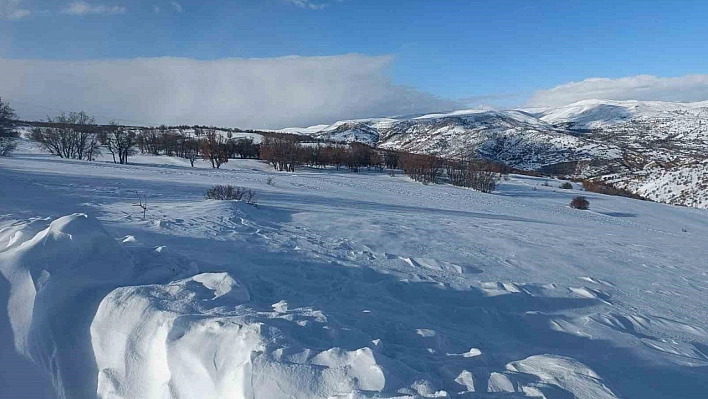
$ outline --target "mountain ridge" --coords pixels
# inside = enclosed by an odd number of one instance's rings
[[[708,169],[705,162],[708,157],[708,101],[683,103],[672,102],[625,100],[584,100],[560,107],[503,110],[461,110],[445,113],[434,113],[408,118],[375,118],[348,120],[307,128],[289,128],[280,132],[307,134],[318,139],[339,142],[359,142],[380,148],[449,157],[480,157],[500,162],[519,169],[534,171],[553,171],[568,177],[599,180],[639,194],[655,201],[679,205],[708,207]]]

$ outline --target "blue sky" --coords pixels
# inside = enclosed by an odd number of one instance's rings
[[[168,1],[102,0],[83,2],[48,0],[0,0],[0,57],[6,60],[61,61],[129,60],[139,58],[170,57],[204,61],[244,58],[272,59],[276,65],[278,57],[297,55],[304,61],[316,56],[338,56],[357,53],[363,70],[369,70],[372,62],[378,65],[370,78],[401,91],[386,96],[412,92],[402,88],[414,88],[418,97],[424,93],[442,101],[437,105],[430,97],[410,110],[440,107],[455,108],[485,104],[504,107],[522,106],[541,91],[590,78],[607,78],[602,94],[615,95],[606,86],[617,85],[615,79],[651,75],[657,87],[668,85],[661,79],[708,74],[708,22],[708,1],[500,1],[366,0],[318,1],[298,0]],[[664,88],[638,94],[649,99],[696,100],[708,92],[706,80],[692,83],[686,99],[676,90],[686,90],[684,81],[671,81],[671,94]],[[273,125],[289,122],[311,123],[315,117],[327,119],[350,116],[346,112],[287,119]],[[325,73],[321,78],[334,84],[346,84]],[[54,81],[63,78],[43,75],[38,78]],[[341,75],[356,74],[355,65]],[[23,102],[43,102],[23,96]],[[624,81],[623,90],[635,82]],[[545,105],[541,99],[530,105]],[[362,117],[354,111],[350,117]],[[565,98],[575,99],[575,93]]]

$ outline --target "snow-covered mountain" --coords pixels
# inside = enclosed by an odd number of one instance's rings
[[[708,102],[684,103],[644,101],[585,100],[562,107],[500,111],[466,110],[407,118],[367,119],[344,121],[302,129],[285,129],[290,133],[302,133],[330,141],[361,142],[387,149],[433,154],[449,157],[475,155],[502,162],[519,169],[549,171],[584,178],[601,178],[616,185],[636,192],[652,200],[683,205],[708,206],[708,190],[705,185],[705,161],[708,157]],[[682,184],[689,180],[697,184]]]

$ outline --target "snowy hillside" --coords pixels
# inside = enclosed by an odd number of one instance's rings
[[[534,114],[542,120],[555,125],[566,123],[570,124],[577,129],[590,129],[605,128],[633,120],[662,120],[693,121],[708,118],[708,102],[682,103],[651,101],[622,101],[600,100],[584,100],[563,107],[539,110],[535,110]]]
[[[641,188],[658,184],[681,185],[671,178],[691,173],[690,168],[708,158],[708,102],[691,103],[585,100],[560,108],[499,111],[463,110],[450,113],[433,114],[407,119],[374,119],[338,122],[327,126],[322,125],[302,130],[313,136],[328,140],[351,142],[357,141],[389,149],[456,157],[471,154],[502,162],[516,168],[531,170],[555,171],[581,178],[602,179],[630,189],[652,200],[684,205],[705,207],[708,202],[708,191],[703,184],[687,185],[680,195],[661,194],[658,190]]]
[[[559,181],[513,175],[491,195],[445,185],[424,185],[383,173],[301,169],[296,173],[277,173],[255,160],[232,160],[217,171],[200,161],[193,169],[185,159],[136,155],[129,165],[50,158],[24,141],[14,157],[0,160],[0,398],[142,399],[241,398],[525,398],[701,398],[708,390],[708,289],[707,260],[708,211],[587,193],[590,211],[572,210],[566,205],[579,190],[556,190]],[[215,184],[235,184],[258,191],[258,207],[235,201],[204,200],[204,190]],[[460,125],[481,127],[488,123],[537,129],[544,124],[507,114],[477,118],[477,114],[458,116]],[[147,197],[147,218],[137,206],[136,192]]]

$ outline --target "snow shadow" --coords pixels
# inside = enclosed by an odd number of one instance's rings
[[[199,252],[212,254],[208,262],[198,262],[201,272],[230,272],[246,285],[251,297],[248,306],[262,312],[272,311],[276,303],[286,303],[288,310],[310,308],[323,313],[327,322],[319,326],[304,328],[291,320],[271,319],[270,324],[307,346],[313,355],[335,348],[351,351],[371,346],[378,339],[375,354],[380,364],[394,363],[405,370],[406,382],[391,378],[383,391],[389,393],[421,379],[432,381],[437,388],[453,392],[461,388],[453,379],[466,369],[474,375],[477,392],[485,392],[491,374],[507,372],[516,383],[539,382],[538,378],[530,374],[508,373],[505,365],[531,356],[549,354],[576,359],[597,372],[605,384],[621,398],[695,398],[708,389],[708,368],[649,363],[635,353],[605,341],[551,328],[557,321],[565,318],[568,313],[592,313],[594,307],[603,305],[596,299],[539,296],[522,292],[491,296],[474,287],[462,289],[431,281],[410,281],[403,276],[363,266],[352,265],[334,258],[316,259],[295,251],[273,251],[265,245],[244,245],[207,239],[177,238],[156,232],[143,240],[152,243],[164,242],[177,253],[183,248],[199,248]],[[572,397],[567,391],[552,387],[541,389],[549,399]],[[465,356],[473,347],[482,353],[476,356]],[[191,249],[183,253],[193,256],[198,252]]]

